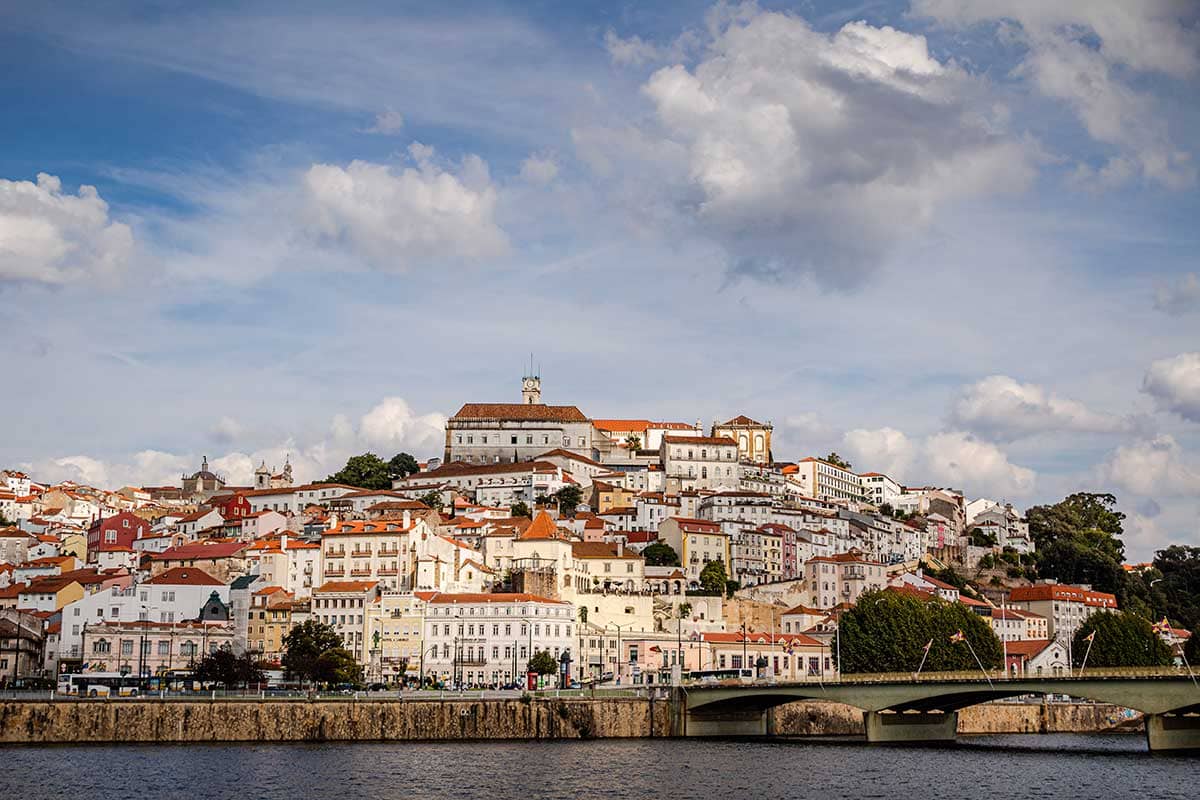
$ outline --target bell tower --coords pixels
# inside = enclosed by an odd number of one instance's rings
[[[522,404],[542,404],[540,377],[534,369],[532,355],[531,356],[530,368],[522,380]]]

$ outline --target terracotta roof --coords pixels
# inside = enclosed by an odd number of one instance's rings
[[[1030,586],[1013,588],[1010,593],[1010,600],[1014,602],[1023,602],[1053,600],[1059,600],[1081,602],[1089,606],[1097,606],[1109,608],[1117,608],[1117,603],[1115,595],[1063,584],[1038,584]]]
[[[523,541],[536,540],[547,540],[564,538],[559,535],[557,525],[545,510],[538,513],[533,522],[518,538]]]
[[[248,543],[236,541],[232,542],[220,542],[204,541],[171,547],[159,553],[150,553],[151,559],[160,561],[181,560],[211,559],[232,557],[240,554],[249,547]]]
[[[565,601],[557,600],[537,595],[525,593],[452,593],[430,592],[416,592],[416,596],[431,604],[461,604],[494,602],[499,603],[530,602],[547,603],[563,605],[570,605]]]
[[[572,542],[572,554],[575,559],[624,559],[641,560],[641,556],[627,551],[619,555],[617,546],[606,542]]]
[[[720,524],[712,521],[685,517],[674,516],[666,518],[678,523],[681,528],[696,529],[704,529],[709,532],[720,532]]]
[[[737,446],[736,440],[728,437],[705,437],[701,436],[693,437],[682,437],[678,436],[664,435],[663,441],[668,444],[685,444],[702,445],[725,446]]]
[[[530,421],[577,422],[588,422],[587,417],[575,406],[551,406],[540,404],[499,403],[467,403],[450,419],[496,419]]]
[[[1036,656],[1053,643],[1049,640],[1019,640],[1005,643],[1005,647],[1008,656],[1022,656],[1028,659]]]
[[[762,424],[744,415],[738,415],[717,427],[730,426],[760,426]]]
[[[331,528],[322,532],[322,536],[339,535],[357,535],[387,533],[399,534],[411,530],[413,526],[412,522],[406,527],[394,520],[379,520],[375,521],[352,520],[342,522],[335,528]]]
[[[748,631],[745,635],[740,631],[734,632],[707,632],[700,634],[704,641],[714,643],[739,644],[744,641],[749,644],[779,644],[785,646],[792,644],[804,646],[826,647],[823,643],[812,637],[802,634],[790,634]]]
[[[158,585],[220,586],[226,585],[202,570],[192,567],[177,567],[169,569],[158,575],[144,582],[145,584]]]
[[[599,419],[593,421],[593,426],[598,429],[606,431],[629,432],[645,432],[652,424],[649,420],[641,419]]]
[[[410,475],[408,479],[426,480],[430,478],[436,479],[454,477],[462,475],[487,475],[528,472],[552,472],[558,470],[557,466],[549,462],[541,461],[533,461],[510,463],[488,464],[473,464],[457,461],[443,465],[432,471]]]
[[[361,593],[378,586],[378,581],[364,580],[362,581],[330,581],[323,584],[314,590],[314,592],[329,593]]]

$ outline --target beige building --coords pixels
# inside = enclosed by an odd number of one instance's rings
[[[575,406],[550,406],[542,403],[540,376],[530,375],[523,378],[521,403],[467,403],[447,421],[444,460],[446,464],[458,461],[474,464],[488,464],[530,461],[548,450],[559,448],[592,458],[594,429],[590,420]]]
[[[802,594],[807,605],[823,609],[831,609],[843,603],[853,604],[864,592],[883,589],[887,584],[887,577],[884,565],[866,558],[856,551],[809,559],[804,565],[804,589]]]
[[[737,441],[728,437],[682,437],[669,435],[663,437],[660,449],[660,458],[667,493],[674,494],[689,490],[707,490],[736,489],[739,485],[738,450]]]
[[[770,422],[760,423],[744,415],[740,415],[719,425],[713,424],[712,437],[723,437],[733,439],[737,444],[739,460],[767,465],[772,462],[771,449],[771,435],[773,428]]]
[[[372,608],[379,603],[381,588],[379,581],[373,580],[347,581],[327,581],[314,591],[311,603],[311,618],[333,627],[342,639],[344,646],[360,664],[368,664],[372,642],[367,634],[367,616],[379,613]]]
[[[1076,631],[1090,615],[1100,610],[1117,610],[1117,601],[1115,595],[1096,591],[1086,587],[1052,583],[1043,583],[1030,586],[1013,588],[1008,601],[1010,607],[1040,615],[1047,620],[1046,638],[1071,642]]]
[[[698,588],[700,574],[706,564],[712,561],[721,561],[729,574],[732,559],[729,536],[722,529],[720,524],[712,521],[683,517],[669,517],[659,525],[659,540],[671,546],[676,552],[687,578],[688,588]]]

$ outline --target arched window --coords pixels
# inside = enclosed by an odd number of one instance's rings
[[[99,653],[106,654],[111,652],[111,643],[105,639],[99,639],[93,643],[93,653]]]
[[[701,470],[701,478],[705,478],[705,480],[708,476],[707,471],[707,467],[702,465]]]

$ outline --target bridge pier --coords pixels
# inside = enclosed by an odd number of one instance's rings
[[[715,737],[766,736],[770,734],[768,723],[769,711],[751,709],[749,710],[727,711],[713,714],[689,712],[686,721],[686,737]]]
[[[1168,713],[1164,714],[1145,714],[1144,719],[1149,751],[1155,752],[1189,750],[1200,751],[1200,715]]]
[[[952,742],[956,739],[958,712],[913,712],[905,713],[882,711],[864,711],[864,719],[867,741],[871,743],[897,743]]]

